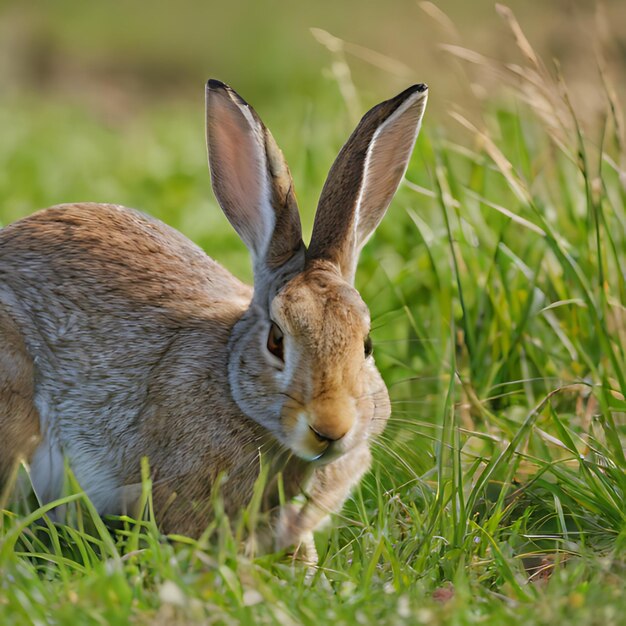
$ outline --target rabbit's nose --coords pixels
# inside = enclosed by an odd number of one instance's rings
[[[313,419],[308,423],[311,430],[319,442],[331,443],[344,437],[350,430],[356,418],[356,408],[352,400],[347,398],[345,399],[330,399],[317,403],[312,412]]]
[[[317,441],[321,443],[330,443],[337,440],[337,439],[342,437],[343,435],[336,438],[332,436],[322,433],[312,426],[308,426],[313,433]]]

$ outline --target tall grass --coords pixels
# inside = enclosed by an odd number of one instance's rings
[[[598,125],[580,117],[557,68],[549,69],[536,55],[510,11],[499,9],[522,53],[522,65],[496,64],[455,43],[445,49],[467,64],[471,83],[487,71],[509,86],[508,97],[480,101],[480,117],[459,108],[450,112],[464,135],[425,125],[403,186],[360,264],[357,281],[372,311],[376,358],[391,391],[394,415],[375,447],[375,466],[333,525],[316,535],[320,564],[314,572],[279,554],[247,558],[239,546],[254,509],[233,526],[219,513],[200,541],[159,535],[145,492],[146,520],[118,519],[113,530],[104,526],[76,485],[65,501],[72,524],[53,523],[44,508],[24,501],[3,512],[0,535],[0,623],[144,624],[241,623],[293,624],[346,623],[489,624],[516,623],[624,624],[626,557],[626,353],[626,161],[623,115],[603,62],[598,91],[604,97],[606,114]],[[93,119],[31,104],[1,113],[14,120],[13,137],[0,148],[2,196],[16,200],[18,214],[44,199],[31,180],[51,180],[54,193],[87,196],[93,186],[102,200],[123,201],[151,211],[182,229],[196,234],[210,254],[246,275],[246,260],[210,199],[198,128],[185,111],[152,112],[127,135],[109,135]],[[339,144],[344,133],[309,114],[303,125],[308,149],[298,157],[294,144],[281,142],[293,166],[303,206],[312,207],[330,144]],[[330,48],[341,93],[350,98],[359,91],[350,83],[350,48],[318,32]],[[89,157],[76,166],[101,172],[87,184],[62,157],[50,162],[48,146],[63,145],[72,154],[84,149]],[[77,126],[100,150],[74,145]],[[47,115],[44,133],[29,121],[38,114]],[[62,145],[60,138],[72,128],[74,138]]]

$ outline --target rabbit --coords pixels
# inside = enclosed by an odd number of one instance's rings
[[[371,463],[370,442],[382,431],[391,412],[388,392],[373,359],[368,309],[353,285],[359,252],[381,220],[407,168],[426,105],[427,85],[417,84],[370,110],[361,120],[333,164],[321,194],[308,249],[304,246],[292,178],[281,151],[253,108],[225,83],[211,79],[206,86],[206,131],[212,187],[222,210],[251,253],[255,287],[243,284],[179,232],[135,210],[111,204],[80,203],[57,205],[0,229],[0,492],[8,490],[19,462],[26,462],[38,501],[50,502],[61,496],[65,460],[100,514],[118,514],[134,510],[141,491],[140,459],[147,456],[152,475],[154,509],[162,531],[199,536],[210,521],[210,497],[218,483],[227,515],[234,515],[249,503],[262,464],[268,471],[262,506],[273,514],[272,548],[303,547],[313,553],[312,533],[332,512],[338,512]],[[287,505],[279,507],[279,479]],[[304,504],[289,502],[304,491]]]

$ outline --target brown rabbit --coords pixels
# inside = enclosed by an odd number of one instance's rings
[[[240,282],[177,231],[132,209],[106,204],[69,204],[46,209],[0,230],[0,491],[6,488],[19,461],[27,460],[36,495],[44,503],[61,495],[65,457],[99,513],[120,513],[135,504],[140,490],[140,459],[147,455],[153,473],[155,514],[165,531],[198,535],[209,521],[208,497],[219,476],[226,510],[232,515],[249,501],[262,462],[270,469],[265,507],[276,506],[276,475],[281,471],[287,499],[304,490],[309,495],[304,506],[284,506],[275,524],[275,546],[311,545],[312,532],[330,512],[338,511],[370,464],[369,441],[381,431],[390,413],[389,396],[371,353],[368,310],[352,284],[360,250],[379,223],[407,167],[426,104],[427,87],[419,83],[368,111],[335,160],[322,192],[309,249],[304,246],[291,175],[279,149],[253,109],[227,85],[212,79],[207,86],[207,138],[213,189],[224,212],[253,255],[254,289]]]

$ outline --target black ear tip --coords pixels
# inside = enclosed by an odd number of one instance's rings
[[[419,103],[418,102],[423,103],[427,97],[428,87],[425,83],[418,83],[407,88],[396,96],[378,105],[389,114],[393,113],[397,108],[407,102]],[[376,110],[379,107],[375,107]]]
[[[207,81],[206,88],[208,90],[227,90],[230,88],[224,83],[216,79],[210,79]]]
[[[406,98],[412,95],[417,94],[425,94],[428,90],[428,86],[424,83],[419,83],[409,87],[403,92],[399,96],[403,98]]]
[[[230,96],[234,101],[243,106],[249,106],[247,102],[236,92],[230,87],[226,84],[216,79],[209,79],[206,85],[206,92],[207,94],[212,91],[215,92],[224,92],[230,95]]]
[[[393,112],[397,107],[410,100],[413,100],[423,102],[427,95],[428,87],[425,83],[418,83],[407,88],[396,96],[387,101],[381,103],[380,107],[384,107],[389,113]]]

